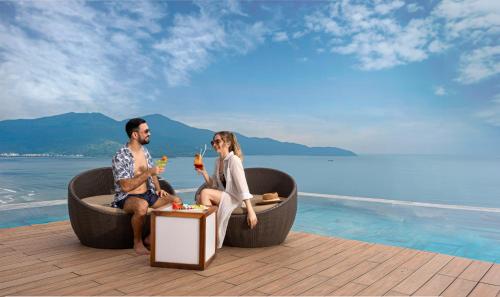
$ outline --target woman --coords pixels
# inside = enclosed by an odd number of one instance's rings
[[[255,212],[249,199],[253,197],[249,192],[242,163],[242,152],[234,133],[225,131],[221,131],[214,134],[211,144],[220,157],[216,159],[214,174],[210,177],[204,167],[200,169],[195,170],[202,174],[209,188],[203,189],[197,198],[197,202],[207,206],[218,205],[217,215],[218,223],[218,248],[221,248],[226,232],[227,225],[232,212],[244,202],[247,209],[247,222],[250,228],[254,228],[257,223],[257,218]]]

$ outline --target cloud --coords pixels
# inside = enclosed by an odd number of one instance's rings
[[[165,71],[167,82],[171,86],[185,85],[189,83],[189,75],[191,72],[198,71],[205,68],[210,62],[211,57],[210,52],[222,49],[225,45],[226,34],[222,26],[215,20],[202,14],[198,16],[190,16],[176,15],[174,21],[173,27],[169,29],[169,38],[163,40],[155,44],[153,48],[164,54],[166,66]]]
[[[143,47],[138,41],[129,37],[131,31],[136,32],[142,29],[144,38],[152,31],[156,29],[152,22],[153,17],[144,9],[137,9],[134,13],[136,17],[118,16],[112,12],[117,8],[110,8],[108,12],[97,9],[83,2],[49,2],[27,1],[14,3],[16,15],[11,23],[0,21],[0,95],[1,102],[6,102],[0,114],[2,118],[15,116],[30,117],[45,113],[53,114],[68,111],[82,111],[107,110],[112,115],[122,112],[125,106],[132,109],[134,105],[132,98],[137,95],[135,88],[142,77],[150,75],[151,59],[142,54]],[[111,29],[107,23],[111,19],[117,22]],[[115,106],[111,111],[108,106]]]
[[[199,72],[207,67],[215,58],[216,54],[225,52],[241,54],[245,54],[253,49],[264,41],[266,35],[269,31],[262,22],[257,22],[249,24],[238,21],[229,21],[223,23],[223,16],[220,16],[220,10],[213,10],[212,6],[208,6],[203,5],[199,14],[183,15],[177,14],[174,19],[173,26],[168,29],[167,37],[154,44],[153,48],[161,53],[164,62],[166,66],[164,70],[168,85],[172,87],[189,84],[191,74]]]
[[[500,73],[500,46],[496,46],[492,47],[488,46],[482,48],[476,49],[470,53],[463,54],[460,59],[459,74],[458,81],[464,84],[472,84]]]
[[[247,21],[237,1],[218,2],[219,8],[200,6],[199,12],[193,10],[189,13],[172,16],[173,26],[166,26],[164,21],[168,15],[168,7],[164,2],[150,1],[125,2],[121,1],[92,2],[76,1],[20,1],[16,2],[0,2],[0,7],[8,17],[0,19],[0,100],[5,103],[0,112],[0,118],[29,117],[72,111],[100,111],[116,117],[135,113],[144,100],[155,100],[155,94],[159,94],[157,82],[165,81],[168,86],[188,85],[191,75],[204,69],[220,55],[231,54],[246,54],[264,41],[269,31],[263,23]],[[236,19],[228,18],[229,15],[237,15]],[[149,91],[143,92],[145,85]]]
[[[404,3],[400,1],[379,1],[369,4],[356,4],[346,1],[342,2],[331,4],[305,17],[305,27],[311,32],[324,33],[330,40],[332,45],[331,52],[340,54],[357,56],[360,68],[366,70],[379,70],[426,59],[431,51],[436,52],[445,48],[442,44],[435,43],[430,50],[430,42],[436,35],[432,25],[427,19],[412,19],[406,23],[396,18],[395,12],[403,7]]]
[[[500,5],[500,1],[480,0],[463,0],[459,1],[453,0],[444,0],[438,4],[432,13],[435,17],[444,19],[447,32],[453,38],[461,36],[467,39],[474,39],[477,41],[486,35],[497,34],[500,32]]]
[[[434,94],[438,96],[444,96],[448,94],[444,87],[442,86],[436,86],[434,90]]]
[[[474,116],[482,120],[491,125],[496,127],[500,127],[500,93],[495,96],[485,108],[483,108],[474,114]]]
[[[278,42],[288,41],[288,36],[286,32],[282,32],[282,31],[280,32],[276,32],[273,37],[273,41]]]
[[[348,1],[342,1],[322,6],[304,17],[305,32],[320,34],[316,37],[326,38],[331,46],[330,51],[337,54],[352,55],[357,58],[359,68],[365,70],[379,70],[425,60],[431,55],[441,53],[453,47],[461,47],[462,55],[457,81],[465,84],[474,83],[498,73],[499,61],[497,50],[497,42],[500,31],[500,2],[485,0],[444,0],[436,4],[425,17],[405,19],[398,15],[405,5],[400,1],[371,1],[363,3]],[[410,13],[424,9],[416,3],[410,3],[405,7]]]
[[[424,8],[417,3],[411,3],[407,5],[407,8],[408,12],[412,13],[416,13],[416,12],[424,10],[422,9]]]

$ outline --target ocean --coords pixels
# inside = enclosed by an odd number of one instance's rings
[[[403,155],[364,155],[355,157],[277,156],[245,156],[244,167],[268,167],[278,169],[288,173],[296,180],[299,192],[299,208],[293,230],[408,247],[496,262],[500,262],[500,203],[500,188],[498,180],[500,173],[500,157]],[[67,194],[67,185],[71,178],[84,170],[111,165],[110,158],[0,158],[0,228],[68,219],[65,201]],[[197,188],[204,179],[193,170],[193,158],[170,158],[163,177],[171,183],[175,189]],[[210,173],[213,169],[214,158],[205,158],[205,164]],[[180,196],[189,202],[194,193],[184,193]]]

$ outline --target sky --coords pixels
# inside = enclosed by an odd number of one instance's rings
[[[156,113],[198,128],[236,131],[247,136],[266,137],[313,146],[336,146],[362,154],[500,154],[500,0],[364,1],[136,1],[46,1],[0,1],[0,120],[43,117],[68,112],[99,112],[118,120]]]

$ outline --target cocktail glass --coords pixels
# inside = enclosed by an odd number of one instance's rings
[[[197,153],[196,155],[195,153],[194,162],[194,166],[196,169],[203,170],[204,166],[203,163],[203,159],[202,155]]]

